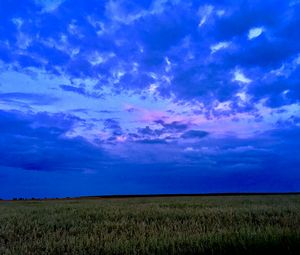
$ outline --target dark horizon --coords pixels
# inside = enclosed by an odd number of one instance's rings
[[[0,202],[15,201],[32,201],[36,200],[39,201],[64,200],[99,199],[120,199],[125,198],[123,199],[130,198],[156,198],[163,197],[161,198],[174,197],[212,197],[217,196],[215,197],[222,196],[263,196],[296,195],[300,195],[300,191],[296,192],[246,192],[220,193],[175,193],[155,194],[157,193],[149,194],[131,194],[111,195],[105,194],[107,195],[93,195],[69,197],[26,197],[15,197],[10,199],[0,198]]]

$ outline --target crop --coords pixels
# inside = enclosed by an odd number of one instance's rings
[[[144,198],[96,199],[28,201],[22,201],[0,202],[0,254],[102,254],[286,254],[300,254],[300,195],[288,195],[260,196],[252,196],[174,197]]]

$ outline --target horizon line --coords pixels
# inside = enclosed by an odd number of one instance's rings
[[[102,199],[137,198],[149,198],[154,197],[152,198],[161,197],[184,197],[186,196],[191,197],[195,197],[200,196],[198,197],[213,196],[235,196],[268,195],[300,195],[300,191],[295,192],[237,192],[203,193],[165,193],[143,194],[135,194],[113,195],[94,195],[80,196],[68,197],[70,196],[62,197],[51,197],[37,198],[33,197],[29,198],[18,197],[10,199],[1,199],[0,197],[0,202],[13,201],[31,201],[36,200],[40,201],[55,200],[74,200],[79,199],[77,200],[84,199]]]

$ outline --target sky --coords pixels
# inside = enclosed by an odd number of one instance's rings
[[[300,0],[198,0],[146,0],[136,1],[114,0],[0,0],[0,198],[29,197],[59,197],[93,195],[179,193],[256,192],[292,192],[300,190]]]

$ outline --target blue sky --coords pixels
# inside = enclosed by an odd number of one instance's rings
[[[0,8],[0,198],[23,197],[58,197],[88,195],[121,194],[236,192],[271,192],[300,191],[300,0],[196,1],[164,0],[129,1],[115,0],[98,1],[50,0],[1,0]]]

